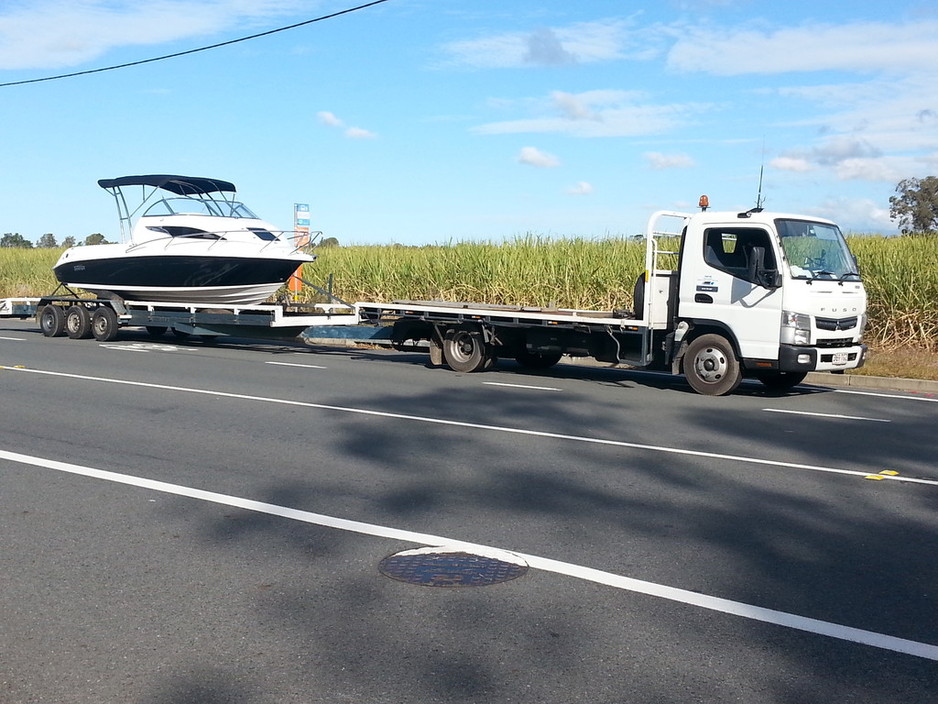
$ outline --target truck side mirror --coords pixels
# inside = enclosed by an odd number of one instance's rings
[[[765,269],[765,247],[755,246],[750,250],[747,263],[748,267],[748,280],[752,283],[767,289],[772,290],[779,288],[781,286],[780,275],[776,269]]]

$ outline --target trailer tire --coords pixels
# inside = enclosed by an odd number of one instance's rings
[[[447,365],[454,371],[468,373],[475,372],[491,366],[494,362],[494,357],[489,351],[480,331],[467,328],[455,328],[447,332],[443,345],[443,356]]]
[[[110,307],[102,306],[95,310],[91,317],[91,329],[93,337],[97,340],[104,342],[113,340],[117,337],[119,325],[118,315]]]
[[[65,315],[62,307],[48,304],[39,311],[38,320],[39,326],[44,336],[49,337],[59,337],[65,335]]]
[[[65,327],[66,333],[70,339],[87,339],[91,337],[91,315],[87,308],[82,305],[75,305],[69,307],[65,314]]]
[[[535,370],[542,370],[552,367],[560,361],[562,354],[558,352],[554,353],[544,353],[530,352],[525,349],[521,349],[515,356],[516,361],[522,366],[528,369]]]
[[[728,394],[735,390],[741,382],[742,376],[740,365],[730,342],[719,334],[705,334],[691,341],[683,358],[683,368],[687,381],[694,390],[702,395],[719,396]]]
[[[781,392],[789,390],[801,383],[806,378],[807,372],[793,372],[777,371],[762,374],[757,377],[760,381],[768,390]]]

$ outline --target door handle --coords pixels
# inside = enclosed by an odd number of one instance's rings
[[[713,303],[713,299],[710,295],[701,293],[696,293],[694,300],[697,303],[702,303],[711,304]]]

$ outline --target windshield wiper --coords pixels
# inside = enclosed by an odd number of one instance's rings
[[[860,273],[853,271],[847,271],[839,277],[838,281],[840,285],[844,285],[843,284],[847,277],[856,277],[858,280],[860,277]]]

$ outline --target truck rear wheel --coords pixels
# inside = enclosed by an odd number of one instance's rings
[[[41,330],[44,336],[49,337],[57,337],[65,335],[65,315],[62,307],[48,304],[39,311],[38,322]]]
[[[96,309],[91,317],[91,330],[95,339],[99,341],[109,341],[114,340],[117,336],[119,325],[118,316],[110,307],[103,306]]]
[[[490,352],[483,338],[481,331],[473,330],[466,328],[457,328],[447,332],[443,344],[443,357],[447,365],[454,371],[468,373],[491,367],[494,362],[494,357]]]
[[[558,363],[562,357],[561,353],[543,353],[529,352],[525,348],[516,354],[515,358],[517,362],[526,368],[534,370],[541,370],[549,368]]]
[[[65,329],[69,338],[74,339],[86,339],[91,337],[91,315],[86,307],[79,305],[73,305],[65,312]]]
[[[691,341],[684,356],[683,363],[684,372],[688,382],[695,391],[704,395],[716,396],[729,394],[738,387],[742,378],[741,369],[732,346],[724,337],[716,334],[705,334]]]

